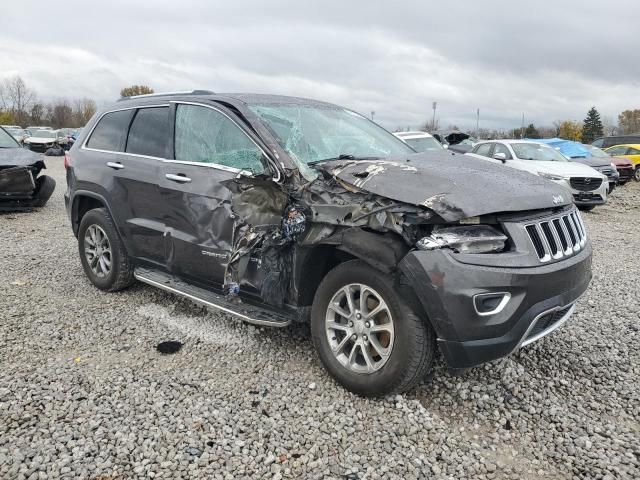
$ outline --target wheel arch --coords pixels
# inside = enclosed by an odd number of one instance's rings
[[[71,202],[71,213],[70,218],[74,235],[77,237],[80,224],[85,214],[89,211],[96,208],[106,208],[110,216],[114,218],[106,200],[102,195],[91,191],[79,190],[74,193]],[[121,233],[118,228],[117,224],[114,219],[115,224],[119,234]]]

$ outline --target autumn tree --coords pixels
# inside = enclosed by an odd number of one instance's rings
[[[597,138],[603,136],[603,125],[599,113],[594,106],[588,112],[586,117],[583,122],[582,135],[582,139],[581,139],[583,143],[590,143]]]
[[[152,88],[145,85],[131,85],[133,86],[123,88],[120,92],[121,97],[127,97],[139,95],[150,94],[154,93],[154,90]]]
[[[627,134],[636,133],[640,132],[640,109],[636,109],[632,110],[626,110],[619,114],[618,119],[618,123],[621,134]]]
[[[0,104],[13,115],[15,122],[20,125],[24,125],[28,121],[29,115],[28,111],[32,103],[35,99],[35,92],[28,87],[19,75],[5,79],[0,86]]]
[[[582,141],[582,124],[579,122],[570,120],[560,121],[558,128],[558,136],[563,139],[568,140],[575,141],[579,142]]]
[[[83,98],[75,101],[74,103],[73,120],[74,126],[84,126],[96,112],[97,108],[95,101],[87,98]]]

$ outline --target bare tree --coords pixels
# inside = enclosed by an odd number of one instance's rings
[[[42,124],[44,119],[45,113],[45,105],[40,102],[34,102],[31,107],[30,113],[31,119],[31,123],[37,125]]]
[[[19,125],[23,125],[28,121],[29,115],[28,110],[31,104],[35,99],[35,92],[29,88],[19,75],[4,80],[2,88],[2,101],[6,109],[12,113],[16,121]]]
[[[59,99],[52,103],[50,107],[51,114],[49,120],[52,126],[55,128],[69,127],[73,120],[73,112],[72,108],[69,103],[67,99]]]
[[[80,127],[85,125],[95,113],[97,109],[96,103],[91,99],[85,98],[75,100],[74,104],[73,115],[73,120],[74,126],[78,126]]]

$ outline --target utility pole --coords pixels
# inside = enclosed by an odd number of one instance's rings
[[[522,115],[521,132],[521,137],[519,138],[523,139],[524,137],[524,111]]]
[[[432,130],[436,130],[435,122],[436,114],[437,102],[435,101],[433,101],[432,106],[433,111],[432,126]]]
[[[374,119],[375,111],[371,111],[371,120],[374,121]]]
[[[478,107],[477,112],[476,130],[476,138],[479,138],[479,122],[480,110]]]

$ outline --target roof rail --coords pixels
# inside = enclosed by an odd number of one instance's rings
[[[164,92],[137,95],[125,97],[121,97],[116,101],[122,101],[132,99],[137,99],[142,98],[162,96],[181,95],[201,95],[214,94],[215,92],[208,90],[197,89],[197,90],[182,91]]]

